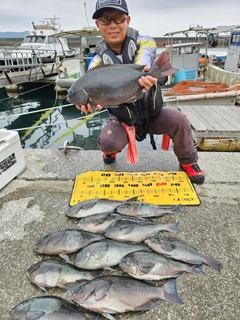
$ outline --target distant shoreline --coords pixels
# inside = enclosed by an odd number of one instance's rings
[[[13,46],[15,46],[21,43],[23,39],[24,38],[0,38],[0,47]],[[189,38],[183,37],[174,37],[172,41],[177,43],[180,42],[193,42],[195,41],[195,37],[187,37]],[[79,46],[80,42],[80,39],[76,37],[77,38],[68,38],[68,43],[69,47],[75,47]],[[158,45],[167,44],[168,44],[168,37],[153,37]],[[225,42],[226,47],[228,44],[228,40],[226,44],[226,38],[218,38],[219,46],[220,46]]]

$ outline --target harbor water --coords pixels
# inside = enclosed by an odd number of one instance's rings
[[[54,90],[54,84],[38,83],[25,83],[18,86],[17,91],[12,92],[5,88],[0,88],[0,127],[9,130],[17,130],[19,133],[21,144],[23,148],[38,149],[57,149],[62,147],[67,140],[70,145],[82,148],[85,150],[98,150],[97,137],[108,120],[109,115],[106,109],[96,113],[95,115],[89,114],[87,115],[77,110],[75,106],[68,103],[66,99],[66,95],[61,95]],[[144,141],[137,143],[138,151],[152,151],[149,136]],[[157,149],[161,149],[161,136],[155,136]]]

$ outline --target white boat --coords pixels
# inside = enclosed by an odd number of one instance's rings
[[[222,82],[230,85],[231,86],[235,85],[236,83],[240,81],[240,30],[236,29],[235,29],[231,31],[231,33],[226,58],[225,65],[224,63],[224,68],[220,68],[216,66],[212,63],[211,58],[207,64],[207,71],[206,76],[207,80],[221,81]]]
[[[20,45],[18,49],[31,49],[40,51],[44,62],[52,62],[56,56],[60,59],[72,57],[76,54],[76,51],[68,47],[67,38],[56,37],[55,34],[60,32],[60,27],[57,21],[60,19],[55,17],[53,18],[46,18],[40,25],[36,25],[32,22],[33,29],[29,32],[27,34]]]
[[[36,25],[32,21],[32,30],[28,32],[23,40],[19,45],[12,47],[1,47],[0,52],[0,71],[11,70],[17,71],[18,70],[23,70],[40,65],[44,63],[53,62],[66,58],[74,57],[77,51],[68,47],[67,39],[55,36],[55,34],[60,32],[58,21],[60,19],[55,17],[53,18],[46,18],[40,25]]]

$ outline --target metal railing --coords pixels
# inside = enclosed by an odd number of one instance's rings
[[[39,67],[43,65],[43,57],[41,53],[41,51],[39,51],[32,49],[18,49],[10,47],[6,47],[1,49],[0,50],[0,71],[10,71],[8,70],[17,71],[24,71],[34,67]]]

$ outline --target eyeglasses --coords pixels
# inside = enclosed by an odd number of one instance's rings
[[[98,17],[100,18],[98,20],[101,25],[110,25],[112,21],[116,24],[121,24],[125,22],[127,18],[128,17],[124,14],[120,14],[113,17],[105,16]]]

